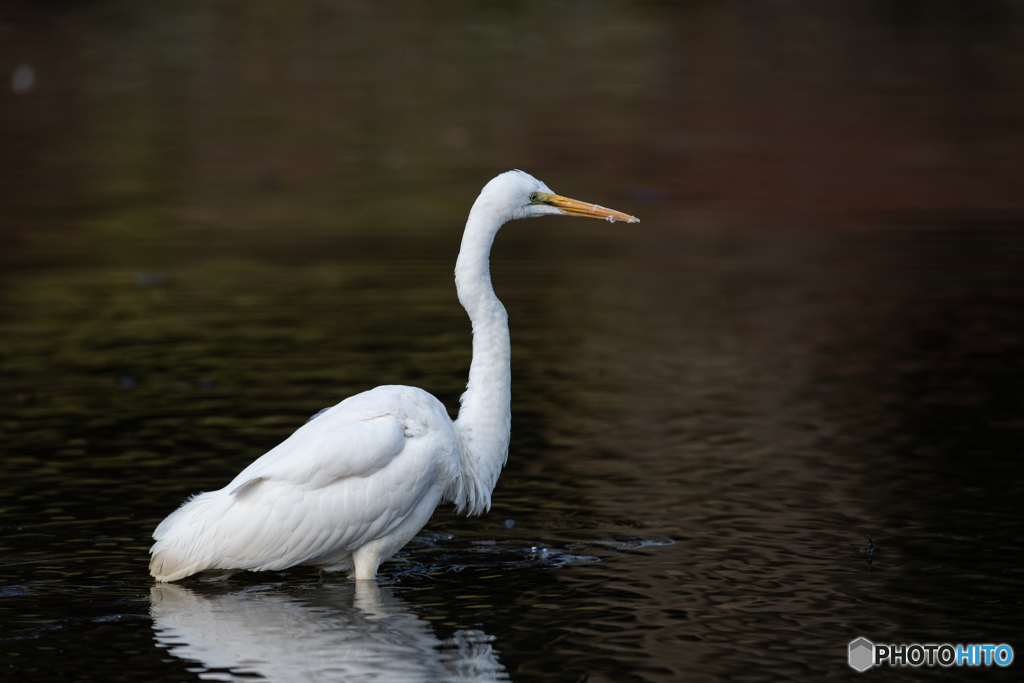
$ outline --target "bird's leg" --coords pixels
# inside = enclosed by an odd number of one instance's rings
[[[382,558],[384,544],[383,539],[375,539],[355,550],[352,555],[354,566],[356,580],[371,580],[376,577],[376,573]]]

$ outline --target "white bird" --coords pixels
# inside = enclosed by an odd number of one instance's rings
[[[277,446],[247,467],[224,488],[190,498],[156,527],[149,571],[157,581],[170,582],[207,570],[226,577],[238,571],[280,570],[297,565],[313,565],[326,572],[345,571],[359,580],[375,578],[379,565],[394,555],[424,526],[442,499],[473,516],[490,509],[491,495],[508,454],[511,422],[511,347],[506,311],[492,289],[488,260],[495,235],[504,223],[515,219],[553,215],[583,216],[634,223],[638,219],[620,212],[556,195],[542,182],[522,171],[509,171],[487,182],[469,213],[455,270],[456,292],[472,323],[473,349],[469,378],[457,419],[453,423],[442,403],[424,390],[403,386],[382,386],[351,397],[317,415]]]

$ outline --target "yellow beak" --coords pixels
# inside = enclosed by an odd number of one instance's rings
[[[638,223],[639,219],[633,216],[597,205],[583,202],[554,194],[538,193],[537,203],[550,205],[559,209],[562,214],[573,216],[589,217],[603,219],[612,222],[621,221],[629,223]]]

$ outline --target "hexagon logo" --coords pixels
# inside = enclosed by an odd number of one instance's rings
[[[861,637],[849,643],[849,665],[858,672],[862,672],[873,666],[874,652],[874,646],[872,642],[862,637]]]

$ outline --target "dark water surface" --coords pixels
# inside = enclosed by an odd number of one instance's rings
[[[746,5],[623,3],[401,5],[401,12],[361,3],[63,3],[0,11],[0,69],[29,65],[0,96],[0,645],[0,672],[21,681],[459,681],[775,681],[859,676],[846,665],[848,642],[1007,643],[1023,653],[1024,507],[1024,76],[1020,9],[998,3],[877,3],[839,14],[811,3]],[[512,452],[487,515],[467,520],[444,507],[371,585],[320,576],[309,568],[156,586],[147,574],[149,534],[188,494],[218,488],[323,407],[382,383],[416,384],[456,409],[470,363],[470,329],[451,276],[466,213],[481,185],[510,166],[534,172],[558,192],[639,215],[638,227],[555,218],[509,224],[498,237],[492,262],[496,291],[509,311],[513,342]],[[1019,678],[1017,661],[1007,669],[876,668],[871,679]]]

